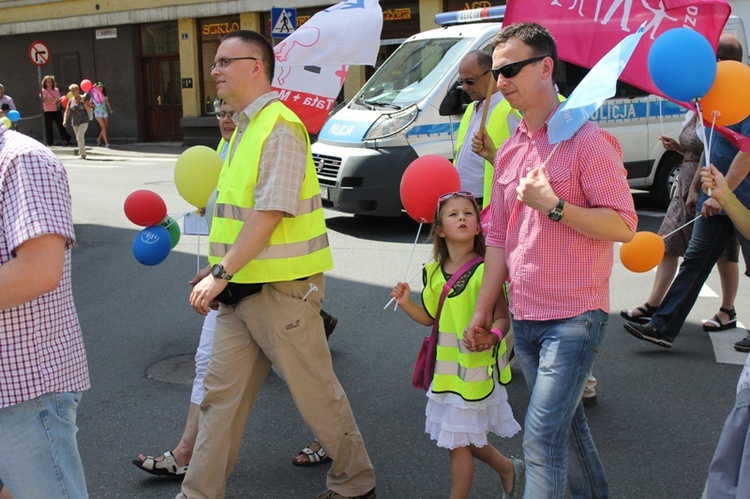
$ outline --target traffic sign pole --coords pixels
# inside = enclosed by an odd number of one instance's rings
[[[42,41],[35,41],[29,46],[28,53],[29,57],[32,63],[37,66],[37,73],[38,75],[37,82],[41,82],[41,67],[45,65],[49,62],[51,55],[49,48]],[[41,92],[40,97],[42,112],[42,127],[43,139],[45,146],[48,142],[47,141],[44,110],[44,92]]]
[[[44,93],[43,90],[40,94],[40,99],[42,110],[42,126],[43,140],[45,145],[49,144],[54,141],[48,141],[47,137],[46,128],[46,119],[44,107]],[[37,81],[40,82],[42,78],[41,73],[41,66],[37,66],[37,75],[38,73]]]

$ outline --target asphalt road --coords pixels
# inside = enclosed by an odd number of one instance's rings
[[[79,408],[79,443],[92,498],[174,497],[180,483],[148,476],[129,462],[140,453],[157,454],[173,448],[182,432],[189,400],[191,367],[187,360],[197,346],[202,318],[188,306],[189,280],[196,270],[197,237],[185,235],[164,263],[154,267],[141,266],[131,255],[131,244],[139,229],[124,217],[123,201],[134,189],[151,188],[165,199],[170,214],[179,215],[192,208],[176,193],[172,174],[178,148],[132,148],[122,151],[93,148],[86,162],[73,157],[73,149],[56,149],[69,172],[78,242],[73,255],[74,294],[86,340],[92,383]],[[745,335],[745,329],[707,335],[699,324],[718,310],[718,277],[714,271],[673,349],[668,351],[637,340],[624,332],[618,310],[642,304],[650,288],[654,273],[632,274],[616,261],[611,283],[612,309],[606,340],[595,365],[599,403],[586,411],[608,475],[613,498],[699,498],[709,463],[726,415],[733,405],[736,382],[746,356],[732,352],[731,344]],[[423,432],[425,394],[410,387],[410,372],[425,328],[413,322],[401,311],[383,310],[393,283],[411,274],[429,257],[431,246],[423,231],[410,270],[406,270],[418,226],[408,219],[370,219],[326,211],[336,268],[328,274],[325,308],[340,318],[330,343],[335,369],[347,392],[377,472],[380,498],[437,498],[449,496],[449,462],[447,453],[435,446]],[[270,374],[249,420],[238,465],[228,482],[228,498],[311,498],[325,487],[325,467],[299,468],[290,465],[294,455],[311,440],[282,380]],[[481,463],[477,466],[471,498],[499,498],[501,485],[497,476]],[[508,386],[509,400],[521,425],[529,396],[519,368],[514,367],[514,381]],[[657,230],[664,212],[652,211],[643,196],[637,196],[642,230]],[[747,280],[742,277],[737,304],[740,320],[750,317]],[[508,454],[521,454],[521,434],[509,439],[491,438],[493,443]],[[155,377],[172,382],[153,379],[155,367],[168,367]]]

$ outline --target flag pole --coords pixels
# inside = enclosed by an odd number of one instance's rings
[[[482,136],[485,129],[486,121],[488,114],[488,112],[490,105],[491,98],[493,94],[493,87],[492,83],[494,80],[490,78],[491,82],[488,86],[484,103],[485,104],[480,124],[479,132]]]

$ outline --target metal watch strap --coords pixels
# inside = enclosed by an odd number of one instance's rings
[[[563,199],[559,199],[557,205],[548,213],[548,217],[553,221],[558,222],[563,219],[563,208],[565,203]]]

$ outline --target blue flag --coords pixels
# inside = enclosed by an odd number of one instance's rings
[[[589,118],[603,103],[607,99],[615,95],[617,81],[634,51],[644,31],[644,24],[636,32],[627,36],[611,50],[598,62],[594,66],[579,84],[564,103],[560,105],[548,123],[548,135],[550,144],[554,144],[572,137]]]

